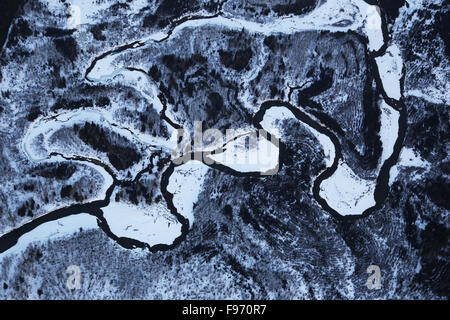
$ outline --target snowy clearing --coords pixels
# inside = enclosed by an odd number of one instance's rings
[[[163,200],[161,202],[144,208],[119,202],[112,201],[107,207],[102,208],[107,223],[112,233],[119,237],[124,237],[137,240],[141,242],[146,243],[151,246],[162,244],[171,245],[176,238],[181,235],[181,225],[171,213]]]
[[[202,186],[207,172],[208,172],[209,167],[199,161],[193,160],[185,164],[176,167],[169,179],[167,190],[168,191],[173,194],[173,203],[179,213],[189,220],[190,227],[192,228],[194,220],[193,209],[194,204],[197,200],[199,195],[202,190]]]
[[[352,215],[360,215],[367,209],[375,205],[374,192],[376,184],[376,180],[369,181],[359,178],[348,165],[341,161],[340,160],[338,167],[332,176],[322,182],[319,193],[322,198],[325,199],[329,206],[343,216]]]
[[[383,87],[388,97],[396,100],[400,100],[401,96],[401,89],[400,85],[402,76],[403,62],[400,50],[396,44],[389,46],[388,48],[383,56],[375,58],[375,59],[379,72]]]

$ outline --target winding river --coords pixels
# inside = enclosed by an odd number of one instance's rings
[[[264,117],[275,108],[285,108],[300,122],[328,138],[334,146],[334,156],[331,162],[314,180],[312,188],[313,197],[319,205],[336,219],[355,219],[364,217],[381,207],[389,192],[389,171],[397,162],[402,147],[407,125],[407,118],[406,109],[402,100],[387,94],[384,88],[383,78],[378,68],[376,59],[384,56],[386,52],[388,39],[385,25],[383,25],[382,45],[370,47],[379,50],[372,50],[369,55],[369,60],[372,64],[377,85],[382,93],[384,100],[390,107],[399,112],[398,127],[398,134],[393,147],[393,152],[382,164],[379,170],[373,195],[375,203],[357,215],[345,215],[333,208],[321,192],[321,187],[323,183],[334,175],[343,159],[340,141],[332,129],[322,123],[306,112],[302,106],[296,106],[286,101],[273,100],[263,102],[253,117],[252,124],[256,129],[266,130],[263,125]],[[139,171],[133,181],[124,181],[117,178],[109,166],[98,160],[80,156],[73,158],[56,153],[52,153],[48,156],[58,156],[68,160],[85,161],[102,167],[113,177],[113,181],[107,190],[104,199],[82,204],[77,204],[56,210],[35,219],[5,234],[0,237],[0,253],[6,252],[17,244],[19,238],[33,230],[40,225],[72,215],[86,213],[96,217],[98,225],[108,236],[125,248],[146,248],[151,251],[160,251],[172,249],[184,240],[190,228],[190,221],[177,210],[174,200],[174,194],[168,191],[170,178],[178,166],[182,165],[171,161],[161,176],[160,188],[168,209],[181,225],[181,234],[170,244],[157,244],[152,246],[147,243],[130,238],[117,236],[111,230],[102,210],[110,204],[110,199],[116,187],[132,183],[145,173],[150,171],[149,166]],[[185,24],[193,23],[197,26],[210,23],[221,23],[225,27],[229,26],[230,21],[226,23],[220,22],[224,19],[219,13],[213,16],[207,17],[196,16],[186,17],[174,23],[167,34],[150,37],[143,41],[136,41],[106,52],[95,58],[92,63],[87,69],[85,75],[86,80],[92,82],[96,80],[89,75],[101,64],[115,54],[128,50],[132,50],[144,46],[147,41],[164,41]],[[209,167],[234,176],[261,176],[261,172],[243,172],[233,169],[226,165],[214,162],[209,164],[204,163]],[[182,127],[175,123],[166,115],[167,104],[162,94],[159,98],[162,104],[161,117],[173,128],[177,129]],[[281,169],[285,160],[283,152],[284,146],[282,140],[279,144],[278,170]],[[205,156],[197,151],[187,155],[190,159],[197,159]],[[282,30],[289,29],[280,22],[273,24],[269,28],[278,28]],[[401,89],[401,96],[403,96],[403,84],[404,70],[398,85]],[[244,24],[243,27],[253,28],[250,32],[255,32],[255,23]],[[145,73],[144,71],[127,67],[128,71]],[[289,20],[285,20],[288,26],[293,23]],[[344,28],[336,27],[338,31]],[[272,133],[268,130],[269,138]],[[237,24],[236,19],[231,22]],[[344,27],[348,31],[352,28]]]

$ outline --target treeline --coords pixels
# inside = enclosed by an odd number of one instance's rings
[[[45,178],[49,178],[59,180],[67,180],[75,173],[76,169],[74,165],[66,163],[58,163],[56,164],[48,164],[41,165],[34,169],[31,173],[33,175],[37,175]]]
[[[229,51],[219,50],[220,60],[225,67],[233,69],[239,72],[248,66],[251,59],[253,55],[253,50],[249,47],[245,48],[234,51]]]
[[[111,164],[118,170],[125,170],[141,160],[141,156],[134,148],[120,144],[117,140],[121,138],[113,132],[107,131],[95,123],[87,122],[80,128],[76,125],[74,125],[74,130],[81,140],[96,150],[106,153]]]

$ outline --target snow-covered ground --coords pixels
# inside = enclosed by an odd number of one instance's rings
[[[134,239],[152,246],[162,244],[171,245],[176,238],[181,235],[181,225],[171,213],[162,199],[158,204],[155,203],[149,206],[144,207],[140,207],[119,202],[112,201],[107,207],[102,208],[107,223],[112,233],[119,237],[124,237]]]
[[[212,154],[207,156],[215,162],[226,166],[238,172],[259,172],[263,175],[275,174],[277,172],[279,165],[279,148],[278,139],[272,139],[273,141],[268,140],[265,136],[262,129],[259,134],[255,131],[239,137],[226,144],[221,153]]]
[[[70,129],[76,124],[81,126],[87,122],[92,122],[105,128],[127,139],[138,147],[142,147],[144,151],[143,161],[135,164],[129,169],[132,178],[147,165],[152,151],[155,147],[165,149],[170,152],[176,147],[176,135],[168,140],[162,138],[154,137],[123,127],[113,119],[110,113],[95,109],[89,109],[87,110],[78,110],[65,112],[53,117],[39,118],[30,125],[22,141],[22,149],[29,159],[34,162],[40,162],[49,159],[50,153],[54,152],[59,153],[67,157],[72,157],[81,156],[98,160],[108,165],[111,170],[115,171],[119,178],[125,178],[125,172],[117,172],[109,162],[106,156],[101,156],[101,153],[93,150],[84,144],[77,144],[75,148],[66,141],[59,141],[59,138],[54,139],[54,135],[60,130],[65,128]],[[71,139],[75,137],[75,132],[71,136],[66,139]],[[58,157],[59,160],[66,161],[62,158]]]
[[[189,20],[175,27],[172,31],[171,37],[178,37],[181,31],[187,28],[195,29],[204,26],[210,26],[214,25],[229,30],[245,31],[264,35],[277,34],[291,34],[303,31],[320,30],[335,32],[362,31],[369,40],[369,49],[373,51],[379,50],[383,43],[380,14],[376,6],[371,6],[361,0],[343,0],[338,2],[334,1],[327,1],[308,14],[300,16],[293,16],[278,18],[264,23],[260,23],[227,16]],[[146,47],[169,36],[167,32],[158,31],[135,42],[131,48],[121,52],[114,52],[115,48],[111,48],[111,53],[96,61],[93,67],[86,76],[90,81],[107,81],[116,75],[123,72],[124,67],[134,67],[139,68],[139,66],[125,65],[118,58],[124,54],[128,55],[130,51]]]
[[[450,105],[450,82],[446,82],[442,88],[437,88],[431,85],[428,87],[424,87],[420,89],[415,89],[406,91],[405,94],[406,97],[415,97],[426,100],[426,101],[437,104],[441,104]]]
[[[46,0],[42,0],[43,4],[47,6],[52,12],[59,12],[63,11],[65,7],[62,5],[67,5],[66,9],[64,13],[67,14],[67,28],[83,28],[89,25],[98,23],[102,16],[102,11],[109,8],[113,3],[111,1],[99,0],[68,0],[64,1]],[[148,2],[144,0],[136,0],[127,2],[129,11],[137,12],[148,5]]]
[[[228,29],[240,30],[244,29],[249,32],[254,33],[259,33],[267,35],[275,33],[281,33],[290,34],[301,31],[314,30],[344,31],[353,30],[357,30],[365,25],[368,11],[364,1],[360,0],[343,0],[341,1],[327,1],[309,13],[301,16],[297,16],[281,17],[265,23],[261,23],[245,20],[238,18],[222,16],[206,19],[190,20],[176,27],[173,32],[172,36],[176,36],[177,32],[184,28],[194,27],[195,28],[205,25],[215,25],[222,26]],[[148,38],[154,39],[155,35]],[[362,6],[362,11],[360,11],[360,6]]]
[[[274,106],[267,110],[264,115],[261,125],[264,129],[282,140],[282,129],[281,124],[283,120],[288,119],[296,119],[292,112],[287,108],[282,106]],[[331,166],[334,161],[335,157],[335,149],[334,145],[329,137],[319,132],[305,123],[302,123],[302,126],[306,127],[314,136],[318,140],[321,145],[325,155],[324,159],[326,163],[327,167]]]
[[[401,80],[403,68],[403,62],[400,50],[397,45],[393,44],[394,45],[389,46],[383,56],[375,58],[378,69],[382,83],[384,89],[388,97],[396,100],[400,100],[401,96]]]
[[[193,207],[198,198],[198,196],[202,190],[202,186],[207,172],[209,168],[200,161],[192,160],[175,168],[169,179],[167,190],[168,191],[173,194],[173,203],[179,213],[189,220],[190,227],[192,227],[194,222]]]
[[[291,111],[287,108],[283,106],[274,106],[264,112],[264,116],[260,124],[264,129],[277,137],[277,138],[282,139],[283,137],[283,132],[281,124],[284,120],[293,119],[295,120],[296,118]]]
[[[0,263],[4,257],[12,254],[14,255],[18,255],[26,250],[29,245],[35,243],[43,243],[49,241],[71,236],[81,230],[79,229],[86,230],[94,229],[98,228],[97,217],[84,213],[81,214],[73,215],[45,223],[28,232],[20,237],[16,245],[15,245],[8,250],[0,254]]]
[[[48,117],[42,117],[35,120],[28,129],[23,140],[22,147],[28,158],[32,161],[40,161],[48,157],[41,153],[45,150],[58,151],[56,150],[51,150],[50,146],[46,145],[47,141],[54,133],[62,128],[71,128],[76,124],[80,125],[88,122],[92,122],[105,128],[121,136],[138,145],[143,144],[153,146],[157,145],[167,149],[170,151],[174,149],[176,145],[176,139],[168,140],[143,134],[137,131],[122,127],[121,124],[116,122],[110,112],[106,112],[103,110],[91,109],[62,112],[56,116]],[[41,149],[35,144],[39,139],[43,141]]]
[[[319,195],[324,199],[325,199],[329,206],[338,212],[341,216],[354,215],[360,215],[367,209],[375,205],[376,204],[373,196],[376,184],[375,180],[370,181],[359,178],[347,164],[341,161],[340,161],[337,169],[332,176],[321,183]]]
[[[384,42],[382,28],[382,22],[380,14],[380,8],[377,6],[368,4],[364,1],[361,0],[356,2],[356,4],[359,8],[360,14],[362,14],[364,18],[363,31],[366,35],[368,39],[368,49],[371,51],[378,51],[383,46]]]
[[[154,82],[149,77],[147,74],[139,70],[133,70],[121,68],[113,70],[110,64],[112,56],[108,56],[105,60],[102,59],[99,64],[96,64],[95,69],[89,73],[88,79],[92,81],[104,83],[110,85],[118,83],[125,84],[134,88],[146,99],[148,103],[153,105],[153,107],[158,113],[162,111],[163,107],[162,103],[158,98],[158,89]]]
[[[320,196],[325,199],[329,206],[342,215],[356,215],[361,214],[367,209],[375,205],[374,192],[376,184],[376,180],[365,180],[357,176],[345,162],[339,161],[338,168],[331,177],[323,181],[320,187]],[[381,125],[379,134],[382,145],[382,152],[377,169],[378,174],[381,168],[387,159],[390,158],[394,150],[394,146],[398,138],[399,132],[399,123],[400,113],[382,100],[380,103],[380,109],[381,113],[380,118]],[[395,167],[390,170],[390,181],[394,180],[398,170]]]
[[[410,148],[405,147],[401,150],[397,164],[393,166],[390,170],[390,174],[389,185],[392,185],[398,175],[400,168],[404,167],[408,167],[422,169],[426,171],[422,173],[428,172],[431,168],[431,164],[427,161],[422,159],[414,150]],[[412,180],[415,180],[421,177],[421,173],[416,173]]]
[[[381,113],[380,120],[381,124],[379,133],[382,144],[382,154],[379,162],[378,171],[384,163],[392,154],[394,150],[394,146],[397,140],[399,132],[399,123],[400,113],[396,110],[391,107],[382,99],[380,106]]]

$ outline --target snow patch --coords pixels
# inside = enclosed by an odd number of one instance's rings
[[[360,215],[367,209],[375,205],[374,193],[376,185],[376,180],[364,180],[358,177],[348,165],[342,161],[339,161],[338,167],[332,176],[322,182],[320,186],[319,195],[324,199],[325,199],[329,206],[338,212],[341,216],[354,215]]]
[[[394,150],[394,146],[397,140],[399,132],[399,123],[400,113],[396,110],[391,107],[383,100],[380,106],[381,113],[380,118],[381,125],[379,133],[382,144],[382,153],[379,164],[378,171],[384,163],[392,154]]]
[[[199,194],[202,190],[202,186],[209,168],[200,161],[192,160],[187,163],[179,166],[175,168],[169,179],[167,190],[168,191],[173,194],[173,203],[179,213],[189,220],[190,227],[192,228],[194,220],[193,209],[194,204],[198,199]]]
[[[388,97],[396,100],[400,100],[401,96],[401,90],[400,86],[401,80],[402,75],[403,63],[400,50],[397,45],[394,44],[388,47],[384,55],[380,57],[376,57],[375,59],[379,72],[383,87]]]
[[[428,172],[431,168],[431,164],[427,161],[422,159],[412,148],[403,147],[400,153],[398,162],[390,170],[390,174],[389,183],[390,187],[396,179],[399,173],[401,167],[410,167],[414,168],[425,169],[426,170],[422,174],[418,173],[411,177],[411,180],[414,181],[420,179],[424,173]]]
[[[384,43],[382,28],[382,20],[380,14],[380,8],[375,5],[368,5],[364,0],[360,0],[356,3],[359,8],[360,13],[364,16],[364,21],[363,30],[366,35],[368,39],[368,49],[371,51],[376,51],[380,50]]]
[[[278,140],[272,138],[274,144],[261,134],[258,135],[256,131],[238,137],[225,145],[224,152],[208,155],[208,158],[218,163],[226,166],[238,172],[259,172],[262,174],[274,174],[278,170],[279,164],[279,153]]]
[[[137,240],[152,246],[159,244],[171,245],[175,239],[181,235],[181,225],[166,206],[164,201],[161,201],[157,204],[153,204],[149,207],[143,208],[119,202],[112,201],[107,207],[102,208],[103,214],[112,233],[119,237],[124,237]]]

